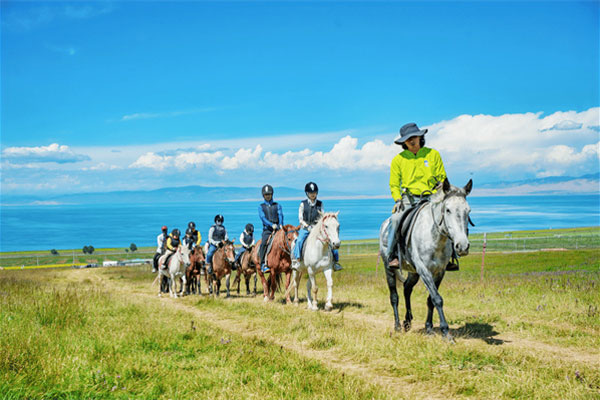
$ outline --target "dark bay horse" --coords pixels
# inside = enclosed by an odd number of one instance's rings
[[[212,263],[213,273],[209,278],[209,284],[212,288],[213,296],[219,296],[222,277],[227,277],[226,283],[227,295],[226,297],[230,297],[229,279],[235,259],[235,254],[234,241],[227,240],[220,243],[218,248],[213,255]]]
[[[387,235],[387,228],[390,218],[383,222],[380,231],[380,254],[385,266],[387,281],[390,293],[390,301],[393,308],[396,330],[400,330],[400,325],[398,313],[398,295],[396,287],[396,280],[404,281],[404,293],[406,313],[403,325],[406,332],[411,328],[412,314],[410,298],[415,284],[422,279],[429,293],[427,301],[428,310],[426,322],[426,329],[428,334],[433,334],[433,309],[436,308],[440,319],[440,329],[444,337],[449,341],[453,341],[443,310],[443,300],[438,290],[445,273],[446,266],[454,251],[460,256],[467,256],[470,245],[468,238],[468,230],[470,207],[467,202],[466,197],[472,189],[472,179],[462,189],[451,185],[447,179],[436,187],[437,192],[431,196],[429,202],[422,207],[416,218],[404,250],[401,255],[401,268],[390,268],[386,256],[386,249],[389,242]],[[407,271],[408,275],[405,280],[400,269]]]
[[[200,284],[201,275],[204,275],[205,281],[208,283],[206,272],[205,261],[205,256],[203,251],[201,247],[197,246],[190,255],[190,265],[186,269],[186,277],[187,281],[186,290],[186,294],[194,293],[195,294],[201,294],[201,282]]]
[[[252,252],[254,248],[254,244],[244,252],[240,258],[236,277],[233,283],[234,288],[237,282],[237,293],[239,296],[240,292],[241,276],[244,275],[247,290],[246,294],[249,295],[251,294],[249,285],[251,277],[254,276],[254,296],[257,292],[257,271],[255,266],[252,260]]]
[[[252,260],[256,267],[256,270],[262,282],[264,301],[274,300],[275,291],[279,288],[281,279],[280,273],[285,273],[286,277],[286,303],[291,304],[290,294],[287,289],[290,284],[292,270],[291,267],[291,247],[293,242],[297,237],[300,226],[296,227],[290,224],[285,225],[274,233],[273,242],[270,252],[266,256],[267,264],[270,269],[268,283],[261,270],[258,252],[261,241],[256,243],[255,250],[252,254]]]

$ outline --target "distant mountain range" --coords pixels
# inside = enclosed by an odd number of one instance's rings
[[[173,203],[191,201],[228,201],[261,200],[260,190],[255,187],[220,187],[186,186],[184,187],[173,187],[144,191],[121,191],[69,194],[44,197],[38,196],[7,196],[3,195],[1,201],[2,205],[43,205],[121,203],[128,204]],[[600,193],[600,173],[575,177],[550,177],[506,182],[476,183],[473,192],[474,196],[496,196],[533,194],[537,195],[554,194],[577,194]],[[302,190],[286,187],[275,187],[276,199],[280,200],[305,198],[305,194]],[[372,196],[359,196],[355,193],[328,191],[326,198],[347,198],[374,197],[389,198],[389,193]]]

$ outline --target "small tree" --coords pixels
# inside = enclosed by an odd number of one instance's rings
[[[84,254],[87,254],[88,250],[88,246],[83,246],[82,251]]]
[[[137,247],[135,243],[131,243],[129,248],[130,248],[131,251],[134,252],[137,250]]]
[[[89,254],[92,254],[95,250],[95,249],[91,244],[89,247],[88,245],[88,250]]]
[[[94,251],[95,250],[93,246],[89,245],[90,246],[84,246],[82,250],[84,254],[92,254]]]
[[[53,249],[50,251],[52,255],[59,255],[58,251],[55,249]]]

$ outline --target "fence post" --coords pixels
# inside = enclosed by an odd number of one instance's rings
[[[480,276],[480,283],[483,284],[484,266],[485,253],[486,249],[487,239],[487,233],[484,233],[483,236],[483,244],[481,269]]]

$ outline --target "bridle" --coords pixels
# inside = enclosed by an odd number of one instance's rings
[[[327,231],[325,228],[325,224],[324,223],[326,219],[331,218],[335,218],[335,215],[330,215],[324,216],[322,220],[321,219],[321,224],[318,239],[319,240],[325,245],[325,244],[329,243],[330,246],[333,247],[331,240]],[[325,237],[325,239],[323,239],[323,234]]]
[[[289,255],[291,255],[292,248],[291,245],[292,241],[288,240],[288,235],[291,231],[291,233],[296,233],[299,231],[295,229],[291,229],[286,231],[283,229],[283,235],[284,239],[283,240],[285,244],[285,247],[280,244],[278,244],[279,248],[285,253]]]
[[[441,217],[439,222],[436,222],[433,208],[433,203],[430,203],[431,214],[434,225],[439,233],[444,236],[448,238],[452,239],[449,234],[447,224],[446,225],[445,212],[446,209],[445,204],[446,200],[452,196],[446,196],[441,202]],[[469,215],[468,218],[468,223],[466,231],[467,237],[469,233],[468,225],[475,226]],[[442,223],[444,226],[444,230],[442,230]]]

